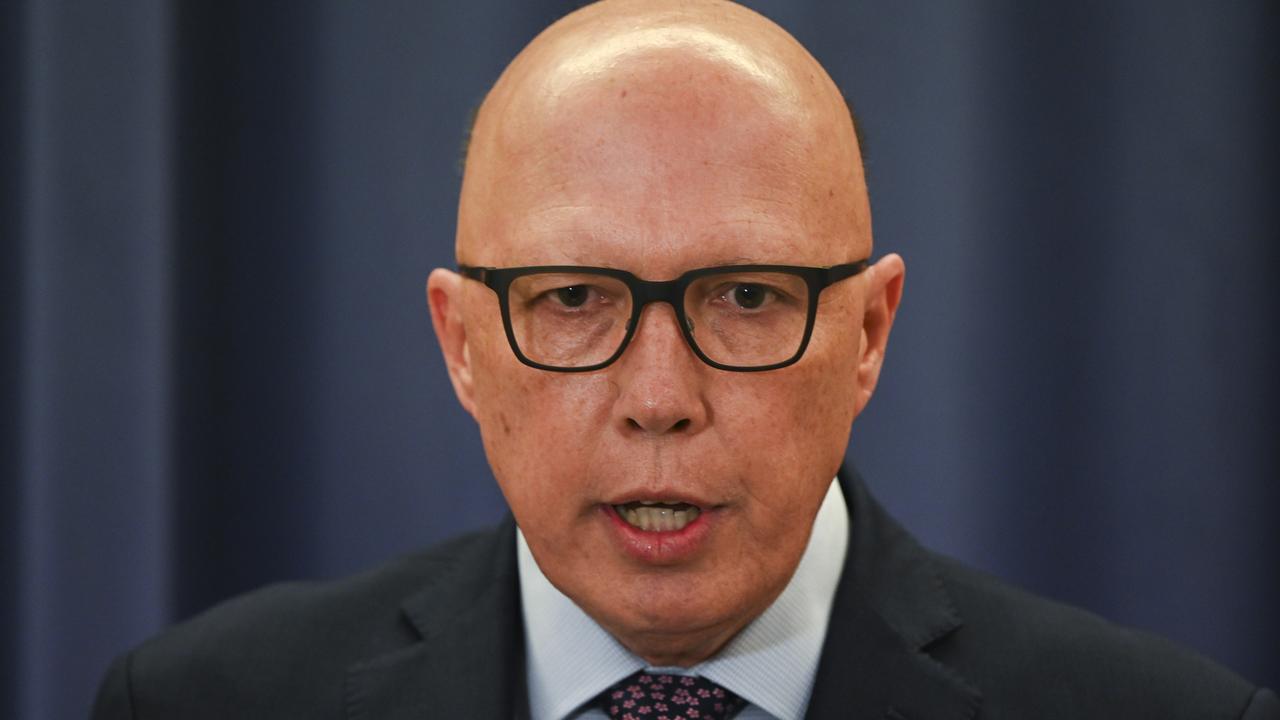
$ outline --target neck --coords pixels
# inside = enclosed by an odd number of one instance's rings
[[[701,631],[674,633],[649,632],[629,633],[618,628],[604,627],[627,649],[641,658],[652,667],[676,667],[689,668],[710,658],[718,652],[752,620],[753,616],[746,620]]]

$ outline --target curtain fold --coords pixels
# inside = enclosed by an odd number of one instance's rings
[[[17,74],[17,102],[7,110],[15,153],[4,156],[17,204],[13,226],[19,277],[15,278],[16,338],[6,351],[17,421],[5,441],[14,445],[13,520],[5,529],[16,606],[9,626],[7,716],[40,718],[72,716],[71,697],[83,712],[88,679],[101,672],[101,644],[124,644],[151,630],[168,611],[169,500],[173,482],[169,467],[170,294],[169,59],[167,10],[160,2],[129,2],[118,7],[32,3],[5,12],[19,28]]]

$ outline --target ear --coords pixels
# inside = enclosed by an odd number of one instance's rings
[[[461,404],[467,411],[475,417],[474,391],[472,370],[462,303],[466,280],[457,273],[438,267],[429,276],[426,287],[427,300],[435,333],[442,350],[447,369],[455,392]]]
[[[866,270],[864,309],[857,370],[858,392],[856,399],[855,418],[866,407],[876,387],[881,369],[890,332],[901,298],[905,273],[905,265],[901,257],[890,253]]]

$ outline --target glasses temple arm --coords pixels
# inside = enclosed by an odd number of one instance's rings
[[[869,267],[870,263],[870,259],[865,259],[857,262],[834,266],[827,268],[824,280],[826,285],[829,285],[861,273]]]

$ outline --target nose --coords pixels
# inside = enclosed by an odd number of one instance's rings
[[[695,356],[682,335],[673,308],[664,303],[653,303],[643,310],[634,335],[622,357],[615,363],[616,379],[620,390],[615,409],[615,420],[625,433],[659,436],[697,433],[707,424],[709,413],[703,390],[705,370],[711,370]]]

